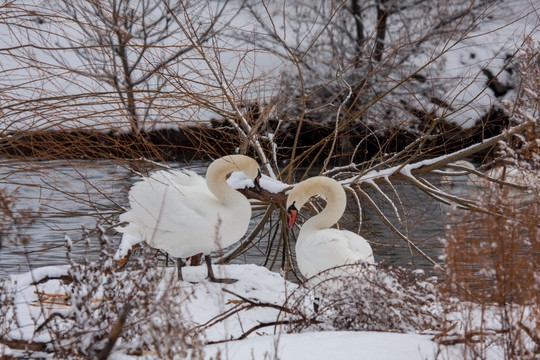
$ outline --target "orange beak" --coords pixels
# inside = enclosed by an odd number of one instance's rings
[[[298,211],[295,206],[293,201],[293,204],[287,209],[287,213],[289,218],[289,228],[293,228],[295,222],[298,214]]]

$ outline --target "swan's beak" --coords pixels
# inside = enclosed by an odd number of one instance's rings
[[[259,170],[257,175],[255,179],[253,180],[255,188],[258,193],[259,193],[263,190],[261,190],[260,181],[262,175],[260,171],[261,170]]]
[[[289,218],[289,228],[293,228],[295,221],[297,217],[298,211],[295,206],[294,201],[293,204],[287,209],[287,213]]]

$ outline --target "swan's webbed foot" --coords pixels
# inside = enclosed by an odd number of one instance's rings
[[[208,274],[208,278],[211,282],[220,283],[232,284],[238,281],[237,279],[223,278],[216,278],[214,274],[211,262],[211,258],[209,255],[205,255],[205,261],[207,266]]]

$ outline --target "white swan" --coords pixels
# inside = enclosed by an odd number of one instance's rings
[[[529,170],[525,169],[521,169],[510,166],[498,166],[500,167],[495,167],[487,171],[485,174],[488,178],[491,178],[508,183],[524,187],[528,187],[532,184],[537,183],[539,178],[539,173]],[[486,178],[482,178],[484,187],[488,185],[490,180]]]
[[[346,206],[346,195],[342,186],[335,180],[327,177],[317,176],[306,180],[295,186],[288,195],[287,204],[287,209],[289,217],[289,227],[293,227],[299,210],[313,195],[322,195],[327,199],[327,204],[323,211],[305,222],[301,228],[296,243],[296,254],[299,270],[306,279],[312,279],[315,283],[319,284],[329,279],[339,276],[339,272],[327,270],[348,264],[354,264],[360,261],[375,263],[372,249],[368,242],[361,236],[350,231],[328,228],[337,223],[343,214]],[[327,287],[336,286],[333,281]]]
[[[445,169],[444,169],[446,174],[442,176],[441,180],[441,184],[446,185],[450,185],[455,183],[457,178],[463,176],[463,175],[467,176],[466,185],[473,185],[479,180],[476,174],[468,172],[466,169],[471,170],[476,170],[475,166],[471,162],[464,160],[458,160],[447,165]]]
[[[504,186],[505,192],[505,196],[517,203],[524,205],[531,202],[538,202],[539,196],[539,186],[540,172],[537,170],[533,170],[517,168],[509,165],[502,165],[486,171],[485,176],[480,178],[480,185],[485,188],[495,185],[498,187]],[[504,183],[498,183],[495,181],[501,181]]]
[[[246,233],[251,217],[251,206],[246,197],[234,189],[225,181],[230,172],[241,171],[254,181],[255,187],[259,190],[259,181],[261,174],[257,162],[249,157],[241,155],[231,155],[218,159],[211,163],[206,172],[206,180],[194,172],[185,170],[177,171],[159,171],[137,183],[130,189],[129,196],[130,210],[120,216],[121,222],[129,222],[126,226],[116,229],[119,231],[138,238],[148,243],[152,247],[163,250],[177,259],[178,277],[183,280],[182,273],[183,259],[204,252],[210,280],[216,282],[233,282],[229,279],[216,279],[212,269],[209,253],[222,249],[239,240]]]

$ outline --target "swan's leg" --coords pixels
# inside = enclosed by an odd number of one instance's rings
[[[229,283],[227,284],[233,283],[237,281],[236,279],[222,278],[216,278],[213,271],[210,255],[205,255],[205,261],[207,266],[208,274],[208,278],[209,278],[211,282],[224,283]]]
[[[180,258],[176,258],[176,260],[178,279],[179,281],[183,281],[182,268],[184,265],[184,261]]]
[[[313,302],[314,312],[317,313],[318,313],[320,303],[320,299],[319,297],[315,297]]]

